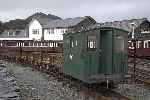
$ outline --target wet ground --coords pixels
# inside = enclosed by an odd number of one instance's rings
[[[85,92],[79,90],[79,88],[72,87],[70,88],[68,82],[64,83],[66,82],[59,81],[53,77],[47,75],[47,74],[39,72],[40,71],[34,70],[28,66],[23,66],[19,64],[12,63],[4,61],[3,60],[4,65],[6,65],[8,70],[16,78],[18,86],[20,87],[21,96],[21,100],[31,100],[31,98],[34,98],[36,100],[75,100],[96,100],[97,97],[87,95]],[[127,96],[132,97],[133,100],[150,100],[150,86],[148,85],[132,83],[128,83],[130,84],[119,84],[115,90]],[[115,100],[114,98],[113,100]]]
[[[78,92],[78,90],[74,88],[70,88],[68,84],[67,86],[68,83],[64,84],[64,83],[59,81],[52,77],[49,77],[48,75],[35,70],[27,66],[23,66],[18,64],[7,62],[3,62],[7,67],[8,69],[16,78],[20,87],[21,87],[21,100],[30,100],[31,98],[35,98],[36,100],[40,99],[41,100],[95,100],[95,97],[91,97],[86,95],[85,96],[83,92]]]

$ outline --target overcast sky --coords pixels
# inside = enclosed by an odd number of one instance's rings
[[[48,13],[56,15],[63,18],[73,17],[84,16],[92,16],[96,21],[101,22],[110,21],[127,19],[136,18],[140,18],[145,17],[149,18],[150,16],[150,0],[0,0],[0,20],[3,21],[7,21],[12,19],[21,18],[25,18],[30,15],[36,12],[42,12],[48,14]]]

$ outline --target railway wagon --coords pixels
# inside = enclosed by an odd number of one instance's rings
[[[64,68],[63,66],[64,73],[73,77],[89,84],[100,83],[105,82],[110,83],[108,82],[113,82],[115,83],[126,78],[128,69],[127,58],[128,60],[127,48],[128,50],[127,43],[128,32],[124,30],[116,28],[110,27],[94,27],[90,29],[85,31],[70,33],[65,33],[63,37],[64,39]]]
[[[134,49],[128,49],[128,53],[129,57],[134,57],[134,51],[135,53],[135,57],[142,58],[150,59],[150,48],[136,48],[135,52]]]

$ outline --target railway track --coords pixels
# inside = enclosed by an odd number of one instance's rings
[[[139,81],[143,81],[142,82],[150,84],[150,60],[137,58],[136,59],[135,65],[136,63],[135,69],[134,68],[133,65],[133,63],[130,57],[129,68],[129,74],[132,74],[130,75],[135,76],[135,79]],[[135,71],[135,72],[134,74],[134,69]]]
[[[61,67],[54,66],[54,65],[49,63],[43,62],[38,62],[30,60],[28,61],[25,57],[19,58],[19,59],[15,57],[11,57],[7,56],[8,57],[1,58],[3,59],[14,62],[22,64],[27,64],[32,66],[34,70],[35,69],[41,71],[41,72],[46,73],[51,77],[53,77],[57,80],[63,82],[64,86],[65,85],[69,84],[69,88],[74,88],[78,91],[83,92],[85,95],[94,97],[95,99],[96,100],[132,100],[132,99],[121,94],[120,93],[109,89],[109,90],[105,88],[99,87],[99,85],[91,85],[84,83],[69,76],[65,75],[62,71]]]

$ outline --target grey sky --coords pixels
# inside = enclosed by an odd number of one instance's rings
[[[42,12],[47,14],[50,13],[58,16],[64,18],[72,17],[85,16],[91,16],[96,20],[99,22],[109,21],[126,19],[137,18],[148,17],[149,19],[150,13],[150,0],[52,0],[54,1],[50,0],[1,0],[0,5],[0,20],[3,21],[7,21],[11,19],[20,18],[25,18],[30,15],[36,12]]]

